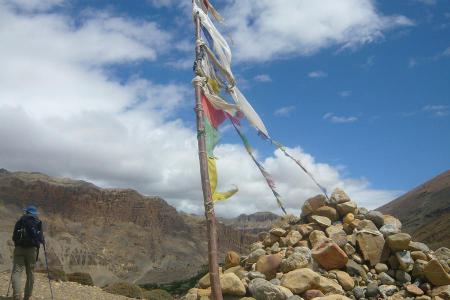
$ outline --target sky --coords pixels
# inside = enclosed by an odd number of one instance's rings
[[[263,120],[273,138],[283,143],[291,154],[300,160],[328,191],[341,187],[361,206],[376,208],[429,179],[450,168],[450,0],[315,0],[220,0],[212,1],[225,19],[224,24],[217,24],[231,46],[233,54],[232,68],[240,88]],[[83,0],[0,0],[0,167],[13,171],[32,171],[90,181],[102,187],[133,188],[146,195],[159,195],[180,211],[201,214],[203,209],[198,163],[193,91],[191,86],[194,38],[190,1],[168,0],[87,1]],[[215,153],[218,158],[219,189],[226,190],[236,185],[240,191],[232,198],[216,205],[217,214],[228,217],[260,211],[281,213],[269,189],[229,124],[221,128],[222,140]],[[297,214],[304,200],[319,193],[318,189],[299,168],[256,134],[248,124],[244,124],[245,133],[256,150],[257,158],[271,174],[289,212]]]

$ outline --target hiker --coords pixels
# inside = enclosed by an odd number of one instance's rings
[[[42,223],[38,217],[38,210],[34,205],[30,205],[24,209],[24,215],[16,222],[13,234],[13,239],[15,247],[14,252],[12,277],[13,297],[14,300],[19,300],[21,292],[21,275],[25,267],[27,277],[24,295],[24,300],[28,300],[32,295],[34,280],[34,268],[38,259],[40,244],[45,244],[42,227]]]

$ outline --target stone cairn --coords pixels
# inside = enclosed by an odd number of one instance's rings
[[[331,196],[329,201],[321,195],[309,199],[304,203],[300,218],[291,216],[280,226],[259,235],[259,241],[250,246],[250,255],[242,256],[234,252],[229,252],[225,259],[225,264],[221,271],[221,283],[224,299],[255,300],[366,299],[383,299],[450,300],[450,250],[444,247],[432,252],[424,243],[412,241],[409,234],[401,233],[401,222],[392,216],[358,207],[342,190],[336,189]],[[184,300],[210,300],[210,289],[209,274],[207,274],[184,296]]]

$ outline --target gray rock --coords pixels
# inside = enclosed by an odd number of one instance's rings
[[[363,299],[365,298],[366,290],[365,288],[358,286],[353,289],[353,293],[356,299]]]
[[[280,279],[275,278],[271,280],[270,279],[270,283],[274,284],[272,285],[277,285],[277,286],[281,285],[281,283]]]
[[[286,296],[283,292],[278,286],[274,285],[265,279],[258,278],[253,280],[249,284],[249,290],[253,297],[258,300],[286,300]]]
[[[406,272],[402,270],[397,270],[395,276],[396,280],[400,282],[401,283],[407,283],[411,282],[411,276]]]
[[[394,285],[396,280],[387,274],[383,272],[378,275],[378,277],[383,285]]]
[[[312,254],[311,250],[307,247],[295,247],[294,249],[294,253],[301,253],[308,261],[310,264],[312,261]]]
[[[383,263],[379,263],[375,265],[375,269],[377,273],[380,273],[387,272],[389,269],[387,265]]]
[[[358,207],[357,214],[363,215],[365,216],[368,212],[368,210],[366,208],[362,207],[360,207],[359,209]]]
[[[255,279],[259,278],[260,279],[265,279],[266,277],[265,275],[260,272],[256,271],[251,271],[250,273],[249,271],[247,277],[252,280]]]
[[[412,270],[412,265],[413,267],[414,262],[409,251],[398,251],[400,252],[396,252],[395,255],[399,263],[401,269],[404,270]]]
[[[346,265],[346,270],[349,275],[354,276],[361,276],[365,281],[367,278],[367,274],[363,267],[352,260],[349,260]]]
[[[385,297],[391,296],[397,292],[398,290],[397,286],[393,285],[382,285],[378,287],[378,288],[381,294]]]
[[[379,293],[379,291],[378,286],[376,282],[371,282],[367,285],[367,289],[366,294],[368,297],[376,297]]]
[[[256,263],[261,256],[266,255],[266,251],[263,249],[256,249],[255,251],[251,252],[249,256],[248,257],[247,262],[250,263]]]
[[[292,254],[287,258],[282,260],[281,267],[280,265],[282,273],[287,273],[296,269],[304,268],[308,266],[309,265],[309,261],[308,260],[303,254],[298,252],[295,252]]]
[[[365,215],[366,219],[370,220],[379,228],[383,226],[384,224],[384,218],[382,213],[378,211],[374,210],[372,211],[370,211]]]
[[[400,232],[400,230],[395,226],[391,224],[385,224],[387,225],[383,225],[379,230],[383,235],[385,238],[389,236]]]
[[[411,241],[409,245],[409,250],[412,251],[421,251],[425,253],[431,252],[430,251],[429,247],[425,244],[420,242],[415,242]]]

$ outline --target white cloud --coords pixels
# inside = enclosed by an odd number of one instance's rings
[[[415,68],[413,67],[417,66],[418,63],[416,59],[414,58],[410,58],[408,62],[408,67],[411,68]]]
[[[353,123],[358,121],[358,117],[352,116],[338,116],[331,112],[327,113],[323,116],[323,119],[327,120],[333,123]]]
[[[97,12],[87,15],[78,27],[73,27],[74,19],[61,14],[19,13],[8,6],[0,4],[0,108],[0,166],[13,170],[40,171],[55,176],[64,176],[88,180],[105,187],[135,188],[142,193],[162,196],[178,209],[201,214],[202,205],[195,130],[192,124],[186,124],[175,118],[177,108],[192,96],[190,86],[181,84],[157,84],[133,74],[128,78],[118,78],[109,71],[111,65],[119,66],[144,60],[155,60],[165,48],[170,35],[151,22],[138,21]],[[217,205],[218,213],[227,216],[264,210],[278,211],[274,200],[263,179],[241,145],[225,144],[217,148],[220,189],[225,189],[236,183],[241,191],[233,199]],[[398,195],[397,191],[373,190],[365,179],[350,179],[340,174],[340,168],[318,162],[298,147],[289,150],[329,189],[339,186],[345,188],[355,200],[370,207],[376,207]],[[303,200],[319,191],[298,168],[277,151],[265,158],[259,158],[275,180],[289,210],[296,213]]]
[[[450,47],[448,47],[445,51],[444,49],[443,56],[450,56]]]
[[[375,63],[375,56],[369,56],[366,60],[364,64],[361,65],[362,68],[366,70],[368,70],[373,67],[373,66]]]
[[[418,2],[428,5],[435,5],[437,4],[437,0],[415,0]]]
[[[266,61],[288,55],[309,55],[327,47],[334,46],[346,48],[351,48],[370,43],[375,41],[382,37],[387,30],[397,27],[412,25],[412,21],[403,16],[396,15],[384,16],[377,8],[373,0],[326,0],[318,1],[300,0],[296,1],[284,0],[250,0],[244,1],[228,0],[229,3],[222,14],[226,17],[226,23],[230,30],[236,49],[235,54],[238,60],[257,61]]]
[[[275,115],[280,117],[289,116],[291,112],[295,110],[295,106],[287,106],[277,109],[274,113]]]
[[[450,114],[450,106],[448,105],[427,105],[422,108],[422,110],[431,114],[435,116],[440,117],[449,116]]]
[[[254,80],[261,82],[270,82],[272,81],[271,77],[267,74],[259,74],[254,77]]]
[[[63,5],[66,0],[4,0],[4,4],[8,5],[14,8],[22,10],[29,12],[38,11],[44,11]]]
[[[313,71],[309,73],[308,72],[308,77],[311,78],[323,78],[328,76],[329,75],[325,72],[321,70],[316,70],[318,71]]]
[[[351,96],[352,95],[352,91],[350,90],[344,90],[339,92],[338,91],[338,95],[343,98],[347,98]]]

